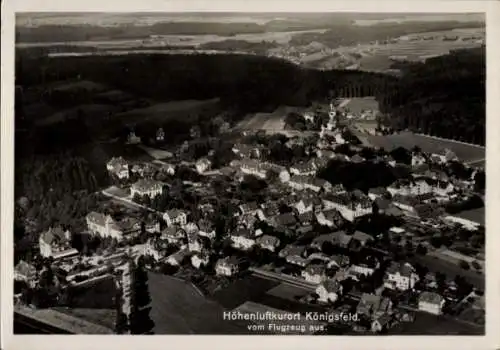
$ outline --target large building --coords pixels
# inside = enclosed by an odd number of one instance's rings
[[[107,163],[106,167],[109,173],[115,176],[120,179],[128,179],[129,177],[129,166],[127,162],[121,157],[116,157],[118,158],[113,158]]]
[[[71,246],[71,234],[68,230],[64,230],[60,227],[51,228],[47,231],[42,233],[39,238],[39,245],[40,255],[43,257],[51,257],[57,259],[74,255],[78,254],[78,251]]]
[[[146,179],[141,179],[134,183],[131,187],[131,195],[133,198],[136,194],[142,197],[144,196],[148,196],[152,198],[162,194],[163,186],[160,182],[152,180]]]
[[[114,238],[120,241],[128,237],[141,233],[141,225],[139,221],[132,218],[128,218],[118,221],[112,218],[111,216],[95,212],[92,212],[87,215],[86,220],[88,228],[91,234],[101,236],[99,237],[105,238],[109,237]]]

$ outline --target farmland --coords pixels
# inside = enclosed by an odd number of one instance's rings
[[[35,120],[35,124],[39,126],[44,126],[52,124],[59,123],[65,121],[69,119],[73,119],[78,118],[79,115],[87,115],[91,118],[99,120],[99,119],[106,118],[120,109],[116,106],[111,105],[95,104],[89,104],[87,105],[80,105],[77,107],[72,108],[63,110],[47,116],[44,118],[39,118]]]
[[[285,121],[284,121],[286,114],[292,111],[297,111],[298,109],[294,107],[285,106],[276,109],[276,110],[270,113],[259,113],[253,114],[248,116],[242,120],[236,125],[235,130],[241,131],[248,130],[264,130],[268,132],[279,132],[285,130]]]

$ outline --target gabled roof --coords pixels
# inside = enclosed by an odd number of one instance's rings
[[[419,302],[424,302],[433,304],[437,305],[441,305],[444,299],[440,294],[434,292],[424,291],[419,296]]]
[[[66,232],[70,233],[68,232],[70,231],[65,231],[59,226],[54,228],[53,227],[49,228],[49,230],[42,233],[40,237],[45,243],[50,244],[58,242],[59,243],[64,243],[69,241],[66,237]]]
[[[403,276],[408,277],[415,273],[415,269],[408,263],[400,263],[392,262],[390,266],[387,269],[387,273],[390,274],[396,274],[398,273]]]
[[[149,179],[141,179],[131,185],[133,186],[131,187],[141,192],[159,188],[163,187],[161,183],[157,181]]]
[[[278,246],[280,244],[280,240],[277,237],[269,235],[265,235],[261,236],[256,239],[257,243],[264,245]]]

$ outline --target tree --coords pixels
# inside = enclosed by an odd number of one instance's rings
[[[427,249],[424,245],[420,244],[418,244],[416,249],[416,253],[419,255],[426,255],[427,253]]]
[[[460,260],[459,262],[459,266],[463,269],[465,270],[469,270],[470,268],[469,263],[468,265],[467,261],[464,260]]]
[[[151,298],[149,293],[148,280],[148,274],[145,268],[143,259],[140,259],[133,270],[133,293],[132,310],[129,321],[130,325],[130,332],[133,334],[147,334],[151,333],[154,327],[154,321],[149,317]]]

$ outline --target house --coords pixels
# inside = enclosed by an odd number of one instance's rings
[[[242,215],[246,215],[251,214],[249,215],[254,215],[258,212],[257,211],[259,208],[258,204],[255,202],[251,202],[249,203],[245,203],[240,205],[239,208],[239,213]]]
[[[297,215],[297,219],[301,226],[303,227],[310,226],[314,221],[314,215],[312,211],[308,211],[301,214]]]
[[[315,117],[315,113],[310,111],[306,111],[308,112],[304,112],[303,117],[304,121],[308,121],[312,123],[314,123]]]
[[[154,238],[149,238],[144,246],[144,255],[152,257],[156,262],[158,262],[164,258],[166,257],[167,251],[167,250],[169,243],[168,241],[161,238],[156,237]]]
[[[357,264],[352,264],[349,269],[349,273],[350,273],[357,279],[359,275],[364,275],[368,276],[372,275],[378,266],[374,264],[366,263],[355,263]]]
[[[130,144],[137,144],[141,143],[141,138],[137,136],[134,130],[131,130],[127,138],[127,143]]]
[[[53,228],[52,227],[47,231],[41,233],[39,237],[39,247],[40,255],[47,258],[50,257],[57,259],[74,255],[78,254],[78,251],[71,246],[71,233],[67,230],[63,230],[60,226]]]
[[[335,153],[333,151],[326,149],[321,149],[321,148],[316,151],[316,156],[319,158],[329,160],[334,158],[335,157]]]
[[[201,251],[203,252],[195,253],[195,254],[191,256],[191,262],[192,266],[198,269],[202,267],[203,266],[207,266],[209,262],[210,258],[210,257],[209,253],[205,250]]]
[[[148,179],[140,179],[132,185],[130,189],[131,191],[131,196],[139,195],[140,197],[147,196],[151,198],[151,199],[157,196],[162,194],[163,188],[162,183],[154,180]]]
[[[253,229],[255,227],[254,226],[258,220],[256,216],[251,214],[244,214],[246,215],[239,216],[238,219],[237,226],[240,227],[249,229]]]
[[[145,231],[149,233],[153,233],[160,232],[160,222],[154,218],[153,217],[149,217],[145,220],[144,225]]]
[[[443,307],[445,303],[445,299],[440,294],[433,292],[425,291],[420,294],[418,301],[418,309],[422,311],[430,313],[436,315],[441,315]]]
[[[378,316],[372,321],[371,326],[371,331],[375,333],[378,333],[386,331],[390,326],[391,320],[392,322],[392,316],[387,313],[383,313],[379,316]]]
[[[303,270],[301,274],[304,279],[308,282],[318,284],[322,282],[326,279],[325,268],[325,266],[320,264],[310,264]]]
[[[204,219],[200,219],[198,222],[198,229],[199,227],[198,234],[200,236],[205,237],[211,240],[215,239],[216,235],[215,225],[214,225],[212,221]]]
[[[386,297],[383,297],[380,295],[371,294],[367,293],[363,293],[357,306],[356,311],[358,314],[366,317],[371,318],[374,316],[379,315],[386,313],[390,313],[392,310],[392,303],[390,299]]]
[[[336,227],[340,225],[344,220],[342,216],[338,210],[334,209],[329,209],[331,210],[321,211],[317,213],[316,214],[316,219],[320,225],[331,227]]]
[[[164,229],[161,233],[161,238],[169,242],[167,243],[175,244],[180,243],[185,237],[186,239],[186,232],[175,225],[171,225]]]
[[[350,262],[350,260],[348,256],[346,255],[334,255],[329,258],[329,261],[327,265],[327,268],[336,267],[341,268],[345,268],[349,266]]]
[[[356,241],[357,242],[359,246],[363,247],[369,242],[374,240],[374,238],[370,235],[360,231],[355,231],[353,235],[352,236],[352,241]]]
[[[195,165],[196,169],[199,174],[202,174],[209,170],[210,170],[212,163],[209,159],[205,158],[202,158],[198,160]]]
[[[189,254],[189,250],[185,248],[183,248],[177,252],[167,257],[166,261],[165,262],[170,265],[175,266],[180,266],[184,261],[188,255]]]
[[[253,232],[248,229],[242,228],[233,232],[230,237],[231,238],[232,246],[237,249],[246,250],[248,250],[252,248],[255,244],[256,243]]]
[[[310,176],[315,175],[317,170],[313,162],[309,162],[305,163],[300,163],[296,164],[291,167],[290,168],[290,174],[294,175],[303,176]]]
[[[279,246],[280,242],[279,238],[273,236],[267,235],[262,235],[256,239],[256,244],[260,246],[261,248],[266,249],[274,253]]]
[[[374,201],[378,198],[382,198],[386,197],[389,192],[386,188],[380,187],[375,187],[377,188],[373,188],[369,189],[368,193],[368,197],[373,201]]]
[[[287,182],[290,178],[290,173],[284,167],[277,165],[269,163],[264,162],[260,162],[252,159],[245,159],[240,162],[240,169],[242,173],[256,176],[263,179],[267,178],[269,172],[271,171],[276,173],[281,182]]]
[[[328,242],[335,246],[338,246],[344,248],[348,247],[353,236],[346,235],[345,231],[338,231],[336,232],[330,233],[318,236],[311,242],[311,247],[321,250],[325,242]]]
[[[286,262],[292,265],[303,267],[307,266],[309,263],[308,259],[303,258],[302,256],[294,255],[290,255],[285,257]]]
[[[426,164],[426,158],[420,153],[413,152],[412,154],[411,165],[413,167],[418,167],[422,165]]]
[[[417,213],[416,209],[420,203],[420,202],[416,197],[410,196],[395,195],[392,200],[393,201],[393,205],[399,209],[400,209],[406,214],[414,215],[414,217]]]
[[[289,244],[284,247],[279,253],[279,257],[281,258],[285,258],[291,256],[298,256],[300,257],[304,252],[306,248],[305,246],[300,246],[292,244]]]
[[[385,162],[390,166],[393,167],[395,167],[397,163],[394,158],[390,155],[388,155],[384,157]]]
[[[297,211],[299,215],[309,212],[312,212],[314,209],[314,205],[312,200],[306,199],[301,199],[300,201],[294,204],[294,207]]]
[[[277,230],[282,231],[286,231],[287,229],[291,229],[295,227],[297,223],[297,221],[294,215],[295,214],[288,212],[290,213],[285,213],[277,215],[271,218],[270,219],[268,223],[271,226]]]
[[[156,140],[157,142],[161,142],[164,141],[165,137],[165,133],[163,129],[163,127],[162,129],[161,127],[157,129],[156,134]]]
[[[191,252],[201,252],[202,250],[202,243],[200,238],[194,233],[187,233],[188,249]]]
[[[304,175],[294,175],[288,180],[288,185],[294,189],[301,191],[302,190],[311,190],[317,193],[322,190],[327,191],[331,190],[331,185],[325,180],[310,176]]]
[[[37,272],[36,268],[32,265],[28,263],[23,260],[20,260],[14,269],[14,279],[17,281],[23,281],[27,283],[31,286],[33,287],[35,283],[35,280],[37,276]]]
[[[445,164],[449,162],[458,160],[458,158],[455,153],[448,149],[445,149],[441,151],[440,152],[431,154],[430,158],[432,162],[434,162],[440,164]]]
[[[118,221],[114,219],[110,216],[95,212],[91,212],[85,217],[89,232],[93,235],[97,235],[103,238],[108,237],[114,238],[120,241],[126,238],[138,235],[141,231],[141,223],[135,218],[128,217]]]
[[[115,176],[120,179],[128,179],[129,177],[129,166],[127,162],[121,157],[115,158],[114,156],[106,165],[106,167],[109,173]]]
[[[165,173],[172,176],[175,175],[176,168],[175,167],[173,164],[166,163],[162,163],[160,170]]]
[[[412,181],[400,179],[395,182],[388,187],[387,190],[392,196],[397,195],[407,196],[416,195],[422,195],[432,193],[433,189],[428,180],[424,178],[419,178]]]
[[[235,144],[232,149],[233,153],[237,155],[242,158],[261,158],[264,152],[264,148],[261,146],[256,146],[245,144]]]
[[[344,193],[329,193],[322,199],[325,209],[337,209],[346,220],[353,222],[355,218],[372,213],[372,204],[368,197],[364,198],[357,198],[351,193],[346,192]]]
[[[316,292],[319,296],[318,300],[325,303],[338,301],[339,296],[343,293],[343,288],[341,284],[335,280],[329,279],[324,281],[316,288]]]
[[[171,209],[164,213],[163,218],[163,219],[167,225],[168,226],[176,225],[183,226],[187,224],[187,215],[184,211],[177,209]]]
[[[216,263],[215,270],[217,275],[228,276],[232,276],[238,273],[240,269],[241,260],[234,256],[229,256],[231,257],[226,257],[218,260]]]
[[[411,289],[413,289],[416,283],[419,279],[418,275],[412,265],[408,263],[400,263],[392,262],[392,264],[387,268],[386,273],[386,278],[383,285],[390,289],[396,289],[405,291]]]
[[[455,187],[451,182],[443,181],[437,181],[435,185],[432,189],[434,194],[441,197],[449,197],[449,195],[455,191]]]

